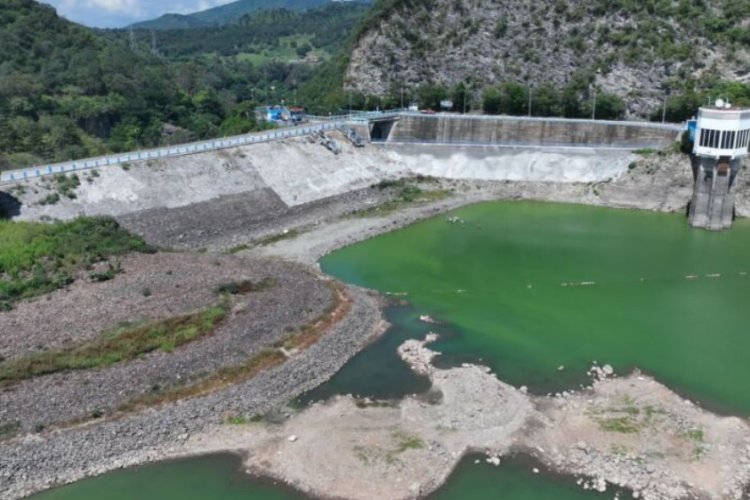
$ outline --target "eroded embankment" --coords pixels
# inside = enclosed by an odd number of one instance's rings
[[[532,454],[553,469],[580,477],[582,486],[603,491],[613,485],[631,490],[635,496],[648,499],[707,498],[717,499],[742,498],[742,489],[750,480],[750,427],[740,419],[715,416],[683,400],[653,380],[636,373],[624,378],[606,378],[607,368],[596,370],[602,377],[582,391],[551,397],[533,397],[498,380],[487,368],[469,364],[441,371],[430,364],[436,353],[427,348],[424,341],[406,341],[399,350],[401,357],[417,372],[428,376],[433,384],[428,394],[408,397],[396,403],[361,400],[346,396],[312,406],[280,425],[252,424],[219,427],[186,441],[182,453],[203,453],[234,449],[246,453],[246,465],[252,472],[273,476],[316,496],[371,499],[413,498],[431,492],[442,484],[463,456],[470,451],[486,451],[489,462],[502,466],[499,458],[518,451]]]

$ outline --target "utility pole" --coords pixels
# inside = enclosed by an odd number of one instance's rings
[[[662,123],[663,125],[666,121],[666,114],[667,100],[667,96],[665,95],[663,99],[662,119]]]
[[[135,52],[137,49],[137,41],[134,30],[130,27],[129,34],[129,41],[131,50]]]
[[[467,88],[464,84],[463,91],[463,114],[466,114],[466,107],[467,109],[466,102],[466,94]]]
[[[403,84],[400,89],[401,103],[401,108],[403,111],[404,107],[404,91]]]
[[[156,34],[154,30],[151,30],[151,50],[153,55],[158,55],[158,50],[157,43]]]

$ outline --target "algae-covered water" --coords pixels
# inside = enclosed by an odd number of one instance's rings
[[[505,381],[542,393],[572,388],[587,381],[585,373],[594,361],[612,364],[618,373],[626,373],[637,367],[675,390],[715,410],[750,416],[750,393],[745,386],[750,377],[750,307],[750,221],[738,221],[730,232],[714,233],[689,228],[681,215],[541,203],[495,202],[468,207],[344,249],[321,260],[323,270],[339,279],[385,292],[403,294],[412,307],[410,314],[390,317],[396,331],[412,331],[418,315],[427,314],[446,323],[441,329],[448,332],[434,347],[445,354],[439,362],[444,365],[470,360],[487,364]],[[333,381],[344,391],[367,394],[366,384],[350,385],[351,375]],[[355,358],[342,374],[367,368]]]
[[[270,481],[253,478],[241,471],[241,458],[231,455],[221,454],[155,464],[122,470],[36,495],[35,500],[237,500],[299,500],[307,498],[301,493]],[[540,465],[522,457],[511,459],[497,467],[485,463],[482,457],[468,456],[458,467],[448,484],[429,497],[435,500],[484,500],[488,498],[507,500],[592,500],[612,497],[583,490],[571,479],[547,473],[535,474],[532,469]]]
[[[336,252],[321,261],[322,269],[341,280],[400,295],[410,303],[387,309],[392,328],[384,337],[350,361],[330,382],[305,396],[303,400],[323,399],[335,393],[396,397],[426,389],[427,381],[413,375],[394,353],[401,341],[435,331],[442,335],[435,348],[444,353],[437,362],[446,366],[464,361],[479,361],[490,366],[503,380],[542,393],[572,388],[587,381],[585,373],[593,361],[612,364],[618,373],[627,373],[636,366],[681,393],[714,410],[750,416],[750,392],[745,388],[750,372],[747,354],[750,350],[750,309],[746,303],[750,293],[750,221],[738,221],[730,232],[714,233],[690,229],[680,215],[550,204],[497,202],[472,206]],[[117,472],[37,496],[45,500],[112,498],[164,499],[233,498],[297,498],[297,492],[246,478],[228,458],[205,457]],[[498,498],[513,500],[584,499],[593,497],[563,478],[532,474],[530,465],[519,458],[496,468],[467,458],[435,499]],[[443,322],[438,327],[418,321],[421,314],[428,314]]]

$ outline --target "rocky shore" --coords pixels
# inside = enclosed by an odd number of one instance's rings
[[[154,206],[128,211],[125,197],[115,204],[117,220],[153,243],[172,248],[234,253],[174,254],[174,262],[124,261],[125,274],[96,293],[77,287],[42,300],[22,303],[15,313],[0,313],[0,330],[25,332],[0,338],[0,356],[12,357],[93,336],[136,311],[144,321],[167,311],[177,314],[202,307],[215,298],[210,291],[226,279],[276,277],[286,302],[270,293],[235,300],[231,319],[217,335],[185,348],[186,357],[157,353],[111,371],[71,373],[29,381],[0,395],[0,420],[20,422],[21,436],[0,442],[0,497],[14,498],[117,468],[162,459],[216,451],[255,451],[247,467],[316,494],[377,498],[411,498],[436,489],[466,452],[484,450],[493,462],[514,451],[529,453],[556,470],[583,477],[581,484],[597,489],[609,483],[629,488],[645,499],[678,498],[686,493],[708,498],[741,498],[741,487],[748,482],[750,452],[746,422],[719,418],[687,404],[654,381],[637,375],[598,383],[584,393],[537,399],[496,379],[486,368],[469,365],[444,372],[433,368],[425,344],[407,344],[401,356],[434,381],[431,399],[407,398],[395,408],[345,397],[312,407],[279,426],[230,426],[225,423],[238,415],[244,419],[278,410],[289,400],[328,379],[384,328],[381,297],[349,285],[344,288],[352,307],[315,345],[289,354],[288,360],[249,379],[201,396],[121,414],[112,411],[137,394],[178,384],[281,342],[290,329],[322,314],[330,303],[330,290],[316,269],[319,257],[336,249],[467,204],[496,199],[525,199],[680,212],[690,198],[692,177],[681,156],[650,156],[610,180],[583,183],[423,178],[417,164],[408,167],[383,151],[372,154],[348,184],[319,187],[319,196],[295,202],[296,193],[267,171],[247,178],[257,183],[251,193],[231,193],[183,204],[169,199],[170,208]],[[373,185],[380,178],[403,179],[424,191],[445,193],[438,201],[426,196],[381,212],[378,208],[399,199],[398,189]],[[602,430],[602,421],[634,414],[651,416],[638,439]],[[308,470],[310,463],[334,465],[348,456],[356,471],[341,480],[335,467]],[[66,338],[60,338],[61,312],[73,307],[90,312],[84,322],[72,317],[65,324]],[[747,181],[737,191],[738,215],[750,216]],[[90,189],[91,204],[110,210],[96,181],[79,189]],[[335,443],[351,450],[337,459],[335,448],[328,450],[327,460],[313,459],[317,451]],[[241,153],[224,153],[227,171],[240,169]],[[141,166],[128,173],[114,172],[108,186],[139,173]],[[332,441],[331,416],[348,426]],[[35,207],[24,218],[47,217],[51,208]],[[177,287],[182,291],[163,297],[160,286]],[[66,216],[79,212],[80,206],[60,207]],[[377,171],[370,163],[382,160],[389,168]],[[264,309],[269,322],[250,314]],[[163,166],[155,166],[143,175],[155,176]],[[117,390],[123,377],[134,383]],[[494,395],[491,401],[480,400],[487,390]],[[87,420],[85,424],[63,425],[75,419]],[[286,148],[318,148],[292,143]],[[626,407],[624,416],[609,410]],[[322,489],[335,483],[337,492]],[[143,297],[147,287],[154,300]]]
[[[52,486],[66,483],[114,469],[175,456],[173,447],[210,426],[219,424],[234,415],[243,415],[247,418],[281,408],[291,398],[318,385],[329,378],[352,356],[384,330],[379,298],[364,290],[347,286],[346,292],[351,302],[351,311],[330,329],[316,344],[293,355],[281,365],[262,372],[250,380],[224,388],[208,395],[148,409],[116,418],[99,420],[69,428],[29,434],[0,443],[0,496],[4,498],[19,498]]]
[[[347,395],[314,405],[280,424],[251,424],[215,427],[186,441],[178,454],[208,453],[231,450],[244,453],[247,470],[280,479],[313,496],[360,499],[402,499],[419,497],[438,489],[466,453],[485,452],[487,462],[500,466],[502,458],[516,452],[531,454],[553,470],[576,476],[581,487],[600,491],[626,488],[634,498],[657,500],[689,498],[742,499],[743,488],[750,482],[750,426],[741,419],[714,415],[682,399],[652,379],[636,373],[622,378],[601,377],[579,392],[546,397],[530,397],[523,388],[515,388],[498,380],[488,368],[473,364],[442,370],[431,365],[436,353],[426,346],[436,338],[430,335],[425,341],[408,340],[399,349],[400,356],[413,370],[431,378],[430,396],[409,396],[397,403],[357,400]]]

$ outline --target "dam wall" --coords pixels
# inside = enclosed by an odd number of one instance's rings
[[[404,114],[394,123],[385,143],[419,143],[434,144],[532,146],[613,148],[628,149],[662,148],[676,142],[683,128],[678,125],[667,125],[644,122],[630,122],[590,120],[574,120],[554,118],[536,118],[456,115],[428,115]]]

